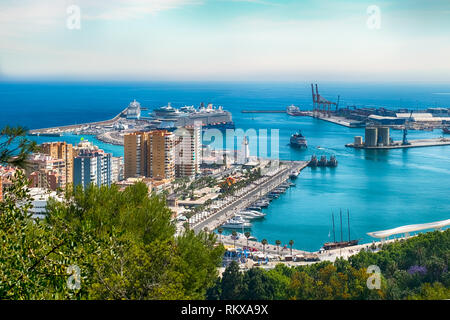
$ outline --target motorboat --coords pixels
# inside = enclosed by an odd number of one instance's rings
[[[252,224],[247,221],[240,216],[236,216],[226,221],[226,223],[222,225],[222,228],[235,229],[240,229],[251,228],[252,226]]]

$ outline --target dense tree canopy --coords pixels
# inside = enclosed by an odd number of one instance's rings
[[[299,299],[303,300],[345,299],[450,299],[450,276],[448,270],[448,264],[450,256],[450,229],[443,232],[437,231],[419,235],[410,239],[398,241],[384,246],[380,252],[363,251],[347,260],[339,259],[334,262],[323,262],[291,268],[280,264],[273,269],[266,271],[256,267],[242,273],[234,262],[228,266],[222,278],[217,280],[214,287],[208,290],[208,299]],[[370,289],[367,285],[367,279],[372,275],[366,271],[371,264],[377,266],[381,269],[380,282],[380,288]]]
[[[154,195],[148,196],[146,184],[138,183],[121,192],[117,187],[90,187],[85,190],[78,188],[67,194],[63,202],[49,201],[47,218],[39,221],[31,219],[28,214],[26,186],[27,180],[18,173],[14,187],[6,191],[5,199],[0,208],[0,233],[3,245],[1,249],[0,298],[21,299],[69,299],[203,299],[207,288],[213,284],[217,276],[217,269],[223,254],[223,246],[216,246],[216,236],[202,232],[196,235],[190,229],[175,239],[175,228],[171,221],[171,213],[162,197]],[[80,287],[75,289],[68,284],[69,276],[78,276],[74,273],[68,274],[69,266],[80,270]]]

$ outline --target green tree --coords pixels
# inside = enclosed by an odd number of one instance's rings
[[[249,233],[248,231],[244,233],[245,237],[246,237],[247,247],[249,246],[249,241],[248,243],[249,239],[250,235],[251,237],[250,231]]]
[[[243,277],[239,269],[238,264],[233,260],[225,270],[222,275],[221,290],[221,300],[237,300],[242,298],[243,284]]]
[[[268,241],[265,239],[264,238],[261,242],[263,246],[263,252],[265,255],[265,246],[267,245]]]
[[[36,142],[28,140],[25,136],[26,136],[27,129],[19,126],[15,127],[5,126],[0,132],[0,165],[11,165],[24,168],[25,164],[25,161],[29,154],[37,150]]]
[[[275,242],[277,247],[277,252],[279,256],[279,246],[281,245],[281,241],[280,240],[276,240]]]

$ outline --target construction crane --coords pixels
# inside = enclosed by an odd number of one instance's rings
[[[411,110],[409,118],[405,122],[404,128],[403,131],[403,138],[402,145],[410,145],[410,144],[407,139],[407,128],[409,124],[412,120],[412,115],[413,111]]]
[[[332,105],[336,106],[336,109],[338,107],[338,103],[330,101],[322,97],[319,93],[317,84],[315,84],[315,92],[314,91],[314,85],[312,84],[311,84],[313,103],[313,113],[315,117],[317,112],[318,113],[322,112],[330,117],[331,115],[331,107]]]

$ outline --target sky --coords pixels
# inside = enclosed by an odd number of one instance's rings
[[[0,79],[126,80],[235,81],[324,81],[389,81],[450,82],[450,0],[395,0],[391,1],[333,0],[0,0]]]

